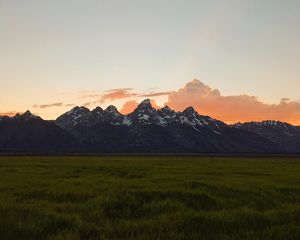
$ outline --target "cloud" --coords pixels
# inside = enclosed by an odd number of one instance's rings
[[[77,97],[80,99],[83,98],[93,98],[101,96],[98,94],[83,94]]]
[[[84,90],[86,91],[81,91],[77,93],[77,97],[78,99],[91,98],[95,98],[100,96],[100,94],[96,91]]]
[[[7,116],[12,117],[19,113],[20,115],[20,112],[12,111],[8,112],[4,112],[0,113],[0,116]]]
[[[126,101],[123,106],[120,110],[121,113],[123,114],[127,114],[133,112],[138,105],[139,103],[135,100],[129,100],[131,101]]]
[[[279,104],[267,104],[257,99],[256,97],[245,94],[241,95],[223,96],[218,89],[212,89],[212,88],[198,80],[194,79],[186,84],[183,88],[169,94],[166,104],[170,107],[182,112],[187,106],[193,106],[199,113],[213,117],[224,121],[228,123],[252,121],[260,121],[269,119],[289,122],[293,124],[300,124],[300,103],[297,101],[292,101],[286,97],[282,99]]]
[[[163,96],[168,95],[172,93],[173,92],[169,91],[167,92],[153,92],[145,94],[142,94],[139,96],[144,97],[152,97]]]
[[[75,104],[65,104],[60,102],[58,103],[44,104],[38,105],[36,104],[32,106],[35,108],[40,108],[45,109],[43,108],[58,107],[66,107],[75,106]]]
[[[115,89],[107,90],[108,93],[101,95],[100,99],[99,100],[100,103],[105,103],[107,101],[112,101],[118,99],[130,98],[131,97],[132,97],[140,95],[137,93],[135,93],[129,92],[133,89],[129,88],[125,88],[123,89]]]
[[[135,89],[131,88],[116,88],[118,89],[113,89],[105,90],[104,93],[100,94],[93,93],[89,91],[83,92],[81,92],[79,97],[77,98],[90,98],[95,99],[88,102],[83,103],[82,105],[87,107],[105,103],[108,102],[116,100],[124,99],[137,98],[146,98],[153,97],[166,96],[172,93],[168,91],[164,92],[157,92],[153,91],[149,92],[143,92],[135,91]],[[132,99],[127,102],[135,102]]]
[[[109,89],[104,91],[107,92],[111,92],[126,91],[131,91],[135,89],[131,88],[117,88],[115,89]]]
[[[108,93],[105,94],[101,96],[100,101],[102,103],[107,102],[105,101],[110,101],[118,99],[122,99],[134,97],[155,97],[168,95],[173,92],[168,91],[164,92],[155,92],[145,93],[131,92],[135,89],[129,88],[124,88],[120,89],[115,89],[107,90]]]

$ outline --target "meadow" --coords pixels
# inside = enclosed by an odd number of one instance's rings
[[[175,157],[165,156],[110,156],[94,157],[72,156],[68,157],[52,156],[16,157],[1,156],[0,161],[0,239],[44,240],[79,239],[219,239],[237,240],[300,239],[300,157],[215,157],[211,156],[195,157],[179,156]]]

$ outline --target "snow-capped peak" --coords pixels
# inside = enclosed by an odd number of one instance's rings
[[[174,110],[171,109],[167,106],[166,106],[162,108],[157,111],[157,113],[160,125],[162,125],[164,126],[169,124],[170,123],[176,118],[177,114]]]
[[[158,121],[157,112],[155,108],[153,108],[149,99],[145,99],[145,100],[141,102],[135,110],[130,114],[128,114],[128,117],[131,118],[133,122],[135,122],[143,124],[156,124],[160,121]]]
[[[82,106],[80,107],[76,106],[69,111],[59,117],[58,117],[56,121],[58,125],[63,127],[67,126],[71,126],[71,127],[76,125],[80,122],[88,118],[91,114],[90,110],[87,108]]]

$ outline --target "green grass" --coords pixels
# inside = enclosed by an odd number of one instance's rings
[[[169,157],[0,157],[0,239],[44,240],[75,239],[226,239],[230,240],[255,239],[267,240],[272,239],[300,239],[300,159],[291,157],[184,157]]]

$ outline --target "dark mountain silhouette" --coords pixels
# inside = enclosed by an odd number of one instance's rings
[[[299,127],[277,122],[276,128],[264,123],[251,123],[228,125],[221,121],[200,114],[190,107],[181,112],[176,112],[166,106],[158,110],[152,107],[150,101],[146,99],[131,113],[127,115],[120,114],[114,106],[110,106],[104,110],[98,107],[91,111],[84,107],[75,107],[62,115],[54,121],[46,121],[32,114],[28,111],[21,115],[0,118],[0,152],[20,153],[59,153],[63,154],[72,153],[300,153],[300,132]]]
[[[0,152],[17,153],[45,153],[68,152],[75,151],[78,146],[78,141],[69,134],[69,133],[58,126],[54,122],[48,121],[43,121],[40,117],[33,115],[28,111],[21,115],[17,115],[11,118],[7,117],[0,118]]]

